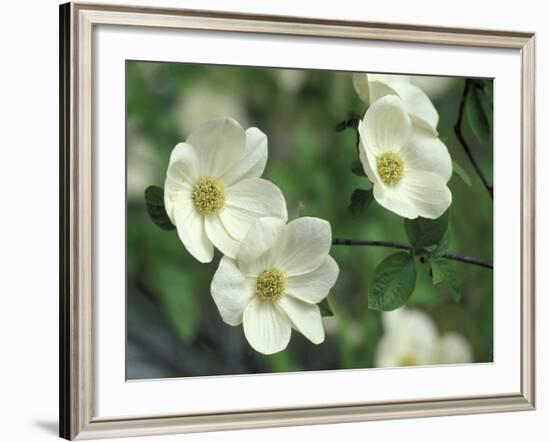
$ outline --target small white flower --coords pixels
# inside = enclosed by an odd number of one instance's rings
[[[438,340],[437,329],[429,316],[418,310],[402,308],[381,314],[384,328],[384,334],[381,338],[376,349],[375,358],[375,366],[380,367],[392,367],[426,365],[433,364]]]
[[[402,101],[404,107],[415,125],[437,136],[437,126],[440,116],[429,98],[423,90],[411,83],[411,76],[355,73],[352,78],[354,87],[361,99],[366,103],[371,105],[381,98],[390,95],[398,96]]]
[[[171,153],[165,184],[165,205],[168,216],[177,229],[179,237],[186,248],[197,260],[204,263],[212,260],[214,246],[229,257],[235,257],[240,243],[253,222],[260,217],[276,217],[286,221],[287,217],[286,202],[279,188],[267,180],[259,178],[263,172],[267,161],[267,137],[258,128],[250,128],[245,131],[234,119],[222,118],[204,123],[191,133],[186,142],[178,144]]]
[[[402,99],[394,95],[382,97],[369,107],[358,127],[361,142],[359,147],[360,159],[366,174],[373,183],[373,194],[378,203],[387,209],[403,217],[413,219],[419,216],[432,219],[438,218],[445,212],[452,202],[452,196],[447,184],[452,174],[452,161],[445,145],[435,136],[423,129],[413,125]]]
[[[384,333],[377,346],[375,356],[375,366],[380,367],[389,367],[468,363],[472,361],[472,353],[470,345],[462,336],[454,332],[447,333],[440,337],[434,323],[429,316],[418,310],[403,307],[391,312],[382,313],[382,320],[384,328]]]
[[[290,341],[292,327],[317,345],[324,341],[324,331],[318,303],[326,297],[337,278],[339,271],[338,266],[329,253],[331,246],[331,230],[328,222],[317,218],[302,217],[285,224],[284,220],[273,218],[261,218],[252,225],[243,241],[235,259],[226,256],[222,258],[211,283],[211,293],[224,322],[233,326],[243,323],[245,337],[255,350],[264,354],[271,354],[284,350]]]

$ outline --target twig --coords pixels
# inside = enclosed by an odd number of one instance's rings
[[[442,256],[448,259],[458,261],[483,267],[493,269],[493,265],[492,262],[481,260],[477,258],[467,256],[458,254],[451,252],[447,252]]]
[[[394,242],[373,240],[362,240],[340,239],[333,239],[332,244],[335,245],[358,246],[367,246],[391,248],[406,250],[410,251],[412,247],[406,244]],[[446,252],[443,256],[444,258],[469,264],[475,265],[486,268],[493,269],[493,265],[491,261],[486,261],[476,258],[462,255],[451,252]]]
[[[457,137],[470,161],[491,197],[493,199],[493,188],[485,176],[479,165],[473,155],[466,141],[462,132],[462,124],[464,113],[467,96],[469,92],[472,83],[468,79],[465,81],[465,85],[464,89],[459,106],[458,119],[454,127],[454,131]]]

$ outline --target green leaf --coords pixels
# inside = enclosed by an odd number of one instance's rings
[[[387,311],[393,310],[405,304],[413,292],[416,284],[416,269],[414,259],[411,255],[404,252],[398,252],[391,255],[381,262],[375,270],[372,276],[368,289],[368,305],[371,309]]]
[[[323,317],[327,317],[334,316],[334,313],[329,303],[327,298],[324,298],[319,304],[320,312]]]
[[[367,190],[361,189],[355,189],[352,194],[350,204],[349,209],[353,215],[358,215],[362,213],[367,210],[373,200],[373,196],[372,189]]]
[[[164,190],[157,186],[149,186],[145,191],[145,199],[147,211],[152,221],[160,228],[166,230],[173,230],[175,227],[170,220],[166,212],[164,205]]]
[[[478,82],[474,82],[468,93],[465,112],[469,123],[476,137],[481,144],[486,144],[490,142],[492,129],[492,100],[489,94],[485,92],[485,90],[482,84]]]
[[[449,209],[442,216],[434,220],[419,217],[415,219],[405,219],[405,227],[406,233],[411,245],[416,248],[420,248],[436,244],[441,240],[447,229],[449,221]]]
[[[435,258],[431,260],[431,273],[432,281],[434,285],[442,283],[445,279],[445,273],[444,275],[442,268],[444,267],[444,263],[442,266],[442,263],[446,261],[444,258]]]
[[[351,170],[354,175],[365,177],[366,175],[363,166],[360,160],[356,159],[351,163]]]
[[[436,257],[431,260],[432,280],[434,284],[438,284],[446,280],[451,288],[451,293],[454,301],[458,303],[461,298],[461,287],[460,279],[452,262],[442,257]]]
[[[445,233],[441,239],[437,244],[434,250],[432,251],[431,256],[436,257],[441,257],[447,252],[451,245],[452,241],[452,233],[451,224],[449,224],[447,229]]]
[[[453,161],[452,166],[453,164],[453,173],[457,176],[462,179],[462,180],[466,185],[471,186],[472,184],[470,176],[467,173],[457,162]]]

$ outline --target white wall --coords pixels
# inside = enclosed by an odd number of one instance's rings
[[[57,439],[57,321],[58,237],[57,233],[58,133],[57,95],[58,91],[57,2],[52,0],[27,0],[3,3],[1,16],[0,121],[0,196],[0,330],[2,358],[0,364],[0,400],[1,409],[0,441],[40,441]],[[414,440],[433,441],[496,440],[500,441],[543,440],[550,431],[549,381],[540,374],[549,372],[549,350],[544,338],[550,336],[550,321],[543,322],[543,313],[549,304],[545,298],[549,288],[543,263],[550,262],[548,236],[541,226],[548,225],[549,163],[547,122],[550,118],[550,99],[545,79],[550,78],[549,59],[550,36],[549,17],[544,8],[545,2],[530,0],[518,2],[459,0],[453,3],[436,0],[335,1],[327,2],[299,0],[258,1],[248,0],[168,0],[153,2],[126,0],[139,4],[144,4],[318,17],[511,30],[533,31],[537,32],[538,182],[538,326],[538,408],[536,412],[441,418],[204,434],[181,437],[169,436],[143,440],[230,441],[238,438],[242,441],[272,441],[310,439],[327,440]]]

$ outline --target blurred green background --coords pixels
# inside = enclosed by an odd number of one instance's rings
[[[365,214],[353,216],[348,209],[350,195],[355,188],[367,187],[367,179],[351,174],[350,164],[356,157],[356,134],[352,128],[338,133],[333,129],[352,111],[362,115],[366,107],[353,89],[350,73],[142,62],[127,62],[127,379],[134,379],[373,367],[375,347],[383,331],[379,312],[367,309],[367,281],[380,261],[394,251],[382,248],[334,246],[331,253],[340,266],[340,276],[328,299],[336,316],[324,319],[326,341],[316,346],[295,331],[287,350],[275,355],[264,356],[251,349],[244,337],[242,326],[231,327],[223,323],[210,295],[209,286],[220,257],[218,252],[211,264],[200,264],[191,257],[180,242],[175,231],[162,231],[149,220],[143,197],[144,188],[154,184],[162,187],[171,150],[200,123],[214,117],[232,116],[244,127],[256,126],[268,135],[269,157],[264,176],[280,187],[287,200],[290,219],[307,214],[330,221],[334,238],[373,239],[406,242],[402,219],[374,203]],[[451,215],[454,237],[451,251],[490,260],[493,253],[493,204],[468,161],[453,132],[464,82],[461,78],[414,77],[414,82],[428,92],[440,115],[439,132],[453,159],[465,169],[473,180],[471,188],[454,175],[449,185],[453,194]],[[449,287],[444,285],[433,286],[426,266],[417,262],[417,285],[408,305],[425,311],[435,322],[440,332],[457,331],[471,344],[475,362],[487,362],[493,359],[493,272],[479,267],[456,263],[462,282],[463,297],[459,304],[452,302]],[[480,146],[465,123],[466,138],[487,175],[492,180],[492,146]]]

